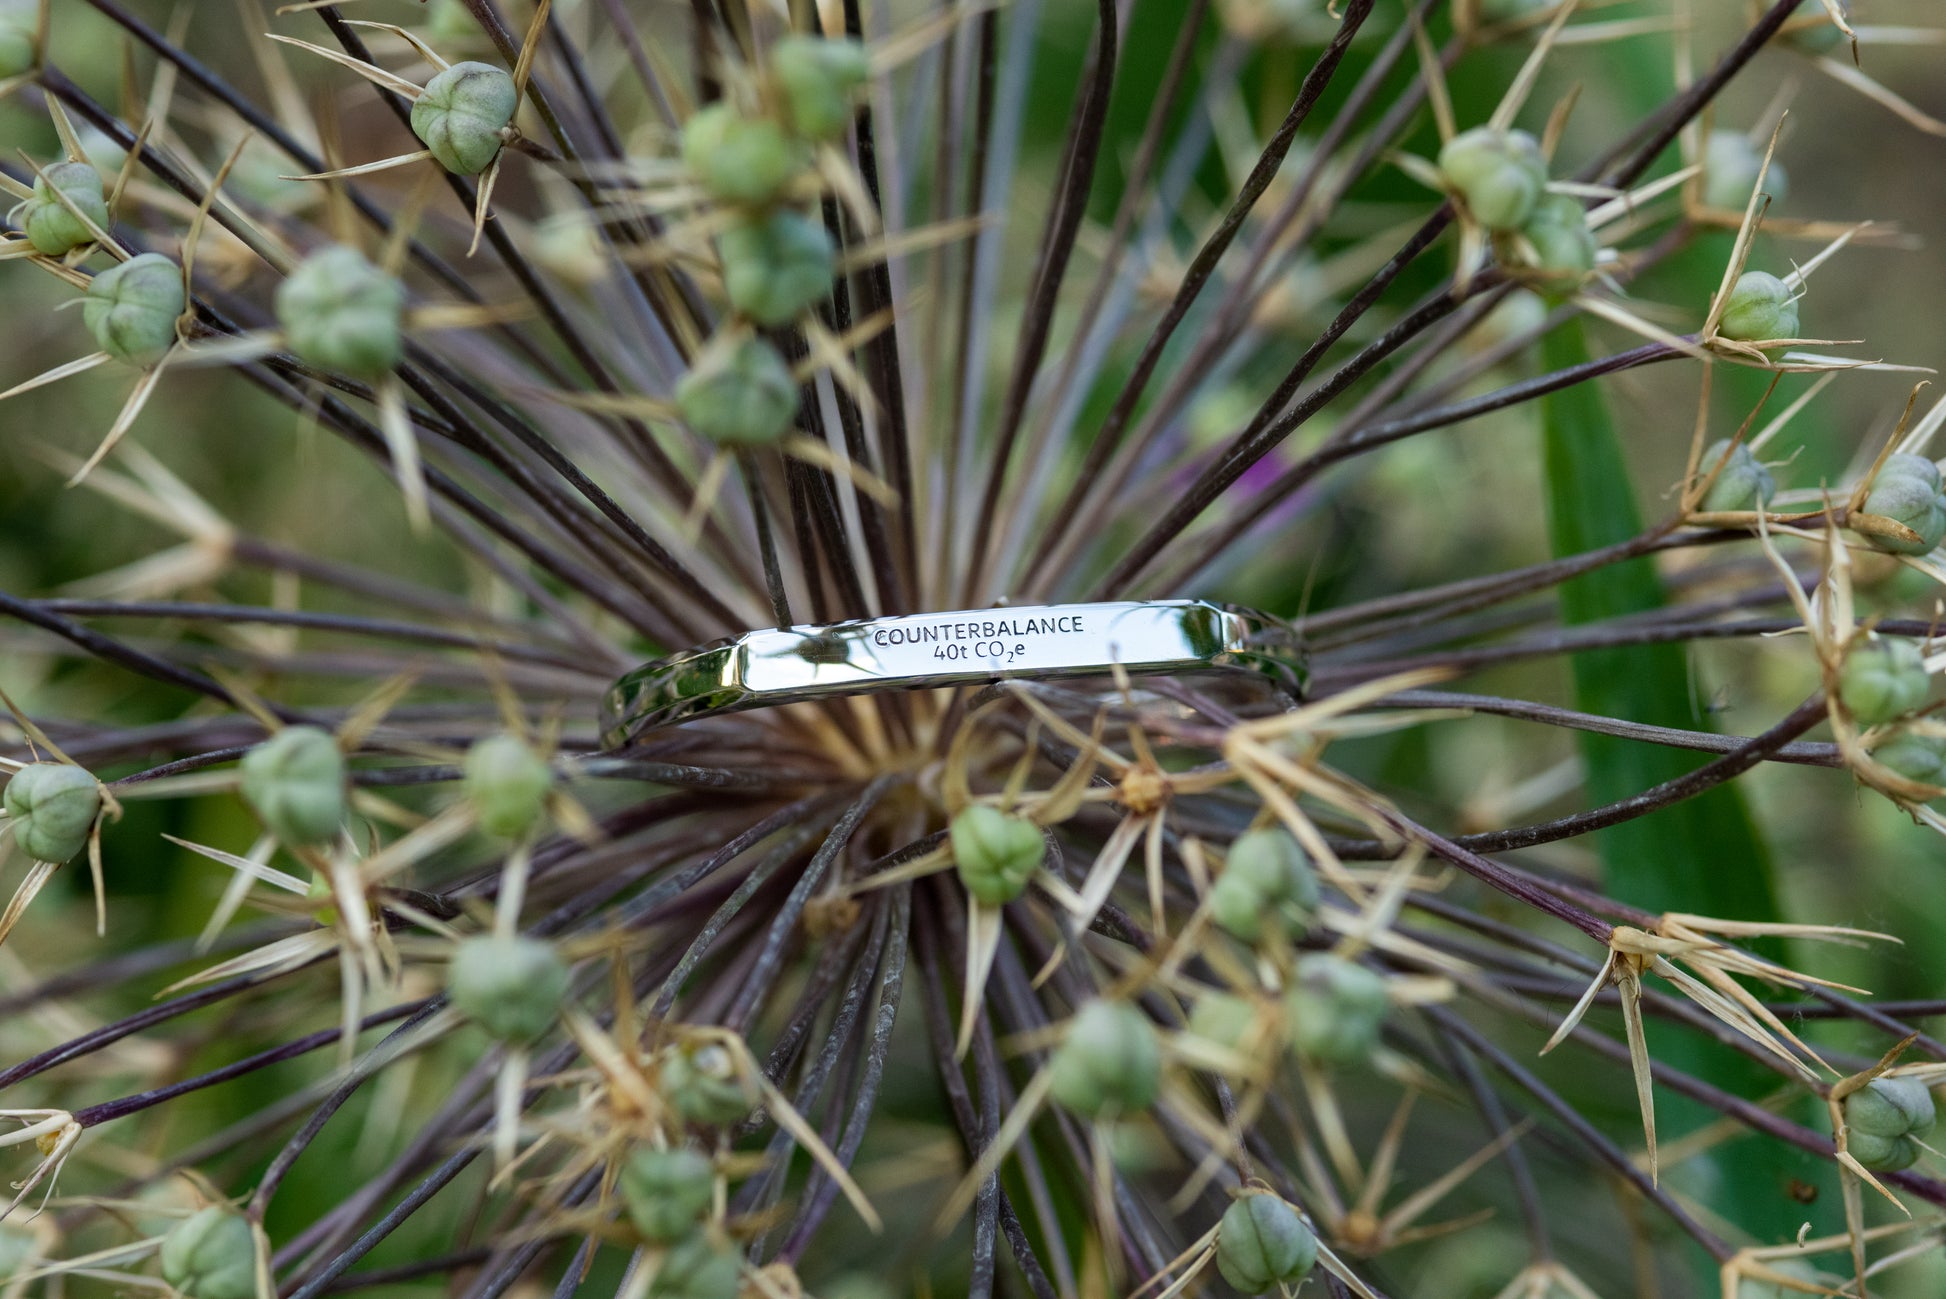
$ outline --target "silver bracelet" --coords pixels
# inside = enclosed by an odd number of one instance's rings
[[[886,690],[924,689],[1020,678],[1098,677],[1120,668],[1132,675],[1242,669],[1268,678],[1281,692],[1300,697],[1306,680],[1305,658],[1295,632],[1274,618],[1251,610],[1196,599],[1010,607],[916,614],[749,632],[644,664],[620,678],[604,700],[603,747],[620,748],[654,728],[705,715]]]

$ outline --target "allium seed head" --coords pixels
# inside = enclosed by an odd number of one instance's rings
[[[457,62],[432,78],[414,103],[410,114],[412,129],[444,169],[457,175],[470,176],[483,171],[498,155],[519,102],[519,93],[512,76],[500,67],[476,61]]]
[[[649,1242],[663,1244],[674,1242],[696,1230],[699,1223],[708,1213],[712,1202],[715,1173],[710,1160],[696,1148],[686,1146],[664,1149],[642,1148],[632,1152],[624,1164],[617,1184],[631,1221]]]
[[[678,385],[674,396],[684,422],[706,439],[728,446],[756,446],[777,442],[790,431],[799,409],[799,389],[784,358],[771,343],[745,332],[733,331],[713,339]]]
[[[97,240],[89,224],[106,233],[110,224],[103,179],[94,166],[84,161],[61,161],[44,168],[33,184],[33,197],[24,201],[14,215],[36,251],[47,256],[58,256]],[[0,42],[4,42],[4,30],[0,30]]]
[[[1000,905],[1019,897],[1043,861],[1047,849],[1041,829],[1031,821],[985,804],[972,804],[955,816],[950,827],[950,840],[959,877],[970,895],[988,905]]]
[[[273,833],[288,845],[311,845],[329,842],[339,834],[348,812],[345,760],[332,735],[316,727],[291,725],[254,748],[240,760],[242,796]]]
[[[32,859],[52,863],[66,862],[82,851],[100,815],[102,804],[100,785],[90,773],[69,763],[37,762],[14,771],[0,796],[14,831],[15,844]]]
[[[1285,998],[1284,1009],[1292,1046],[1301,1056],[1326,1064],[1345,1066],[1364,1062],[1376,1045],[1390,1003],[1384,978],[1366,967],[1328,953],[1313,953],[1300,959]]]
[[[1087,1002],[1076,1015],[1050,1064],[1052,1096],[1066,1107],[1089,1118],[1137,1112],[1152,1104],[1161,1085],[1161,1050],[1155,1028],[1139,1009],[1124,1002],[1097,999]]]
[[[83,301],[83,320],[100,348],[119,360],[145,369],[159,361],[177,341],[177,322],[187,307],[180,265],[160,253],[144,253],[94,275]]]
[[[484,831],[507,840],[523,837],[539,824],[545,813],[547,797],[556,783],[552,768],[524,739],[507,732],[500,732],[475,741],[464,761],[465,790]]]
[[[1508,232],[1521,228],[1531,217],[1544,192],[1548,173],[1538,143],[1529,133],[1482,126],[1471,129],[1454,137],[1442,147],[1438,162],[1440,173],[1474,219],[1491,232]]]
[[[708,195],[726,204],[756,207],[770,203],[809,165],[809,150],[770,118],[742,116],[732,104],[721,102],[699,109],[683,126],[681,141],[682,160]]]
[[[1705,481],[1714,473],[1714,480],[1700,502],[1700,508],[1707,512],[1730,512],[1758,510],[1767,507],[1776,490],[1775,478],[1769,468],[1759,461],[1747,443],[1738,443],[1733,447],[1728,439],[1713,444],[1705,450],[1699,463],[1698,474]]]
[[[479,935],[460,942],[448,967],[447,986],[453,1005],[497,1039],[513,1043],[527,1043],[545,1034],[555,1023],[570,988],[571,970],[552,945],[532,937]]]
[[[1243,1294],[1263,1294],[1278,1286],[1298,1286],[1315,1266],[1319,1249],[1316,1237],[1291,1204],[1272,1194],[1245,1194],[1232,1203],[1223,1215],[1217,1234],[1216,1260],[1223,1279]]]
[[[782,208],[740,219],[718,238],[725,285],[733,309],[765,326],[784,326],[830,293],[835,272],[835,248],[822,222],[790,209]]]
[[[866,85],[870,75],[870,63],[862,44],[851,38],[825,39],[802,35],[789,35],[778,40],[769,51],[768,71],[778,90],[790,128],[806,140],[823,141],[839,138],[851,121],[854,94]]]
[[[1904,637],[1878,637],[1854,646],[1848,653],[1840,674],[1839,695],[1847,711],[1863,726],[1881,725],[1913,711],[1926,701],[1930,683],[1918,644]]]
[[[383,374],[397,365],[403,352],[402,315],[405,299],[404,285],[368,261],[357,249],[335,244],[312,253],[278,286],[275,311],[293,350],[300,358],[321,369],[369,379]]]
[[[1745,271],[1735,283],[1719,320],[1719,333],[1725,338],[1737,341],[1755,342],[1796,337],[1800,326],[1797,301],[1790,288],[1777,277],[1761,271]]]
[[[249,1220],[226,1205],[210,1205],[177,1224],[164,1237],[159,1254],[163,1279],[186,1299],[256,1299],[256,1248]]]

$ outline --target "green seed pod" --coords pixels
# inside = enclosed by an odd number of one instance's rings
[[[402,317],[406,295],[403,285],[349,246],[332,245],[309,254],[278,287],[275,297],[276,314],[294,352],[306,362],[321,369],[366,378],[379,377],[397,365],[403,352]]]
[[[1846,1097],[1842,1104],[1847,1133],[1884,1138],[1906,1136],[1923,1137],[1932,1131],[1936,1117],[1934,1101],[1930,1091],[1922,1081],[1908,1077],[1879,1077]]]
[[[1478,224],[1494,232],[1509,232],[1521,228],[1532,215],[1544,191],[1548,172],[1537,142],[1526,132],[1477,127],[1457,135],[1442,148],[1437,165],[1446,183]]]
[[[87,771],[68,763],[39,762],[22,767],[11,776],[0,799],[15,830],[15,843],[34,861],[62,864],[83,850],[99,816],[102,804],[100,785]]]
[[[249,1220],[226,1205],[211,1205],[180,1222],[164,1236],[159,1253],[163,1278],[187,1299],[256,1299],[256,1249]]]
[[[630,1219],[646,1239],[654,1243],[668,1244],[688,1235],[709,1212],[713,1201],[714,1171],[710,1160],[696,1149],[685,1147],[672,1149],[639,1149],[632,1153],[620,1172],[618,1186]]]
[[[1871,751],[1871,757],[1877,762],[1909,780],[1934,787],[1946,787],[1946,737],[1907,732],[1896,735]]]
[[[664,1256],[649,1292],[651,1299],[737,1299],[740,1288],[739,1257],[733,1251],[717,1247],[700,1231],[672,1246]]]
[[[1785,168],[1773,161],[1767,172],[1763,168],[1763,153],[1742,133],[1717,129],[1708,136],[1704,150],[1703,202],[1709,207],[1740,211],[1745,208],[1762,172],[1765,191],[1775,204],[1783,201],[1788,191],[1788,179]]]
[[[287,845],[313,845],[328,842],[338,835],[348,813],[344,757],[330,734],[314,726],[290,726],[251,750],[241,761],[242,796],[268,828]]]
[[[1066,1037],[1053,1056],[1050,1067],[1052,1095],[1067,1108],[1090,1118],[1141,1111],[1151,1105],[1160,1089],[1161,1053],[1157,1034],[1145,1014],[1128,1003],[1097,999],[1084,1005],[1074,1019]]]
[[[761,1101],[761,1094],[754,1081],[739,1070],[733,1053],[721,1043],[710,1042],[676,1049],[662,1065],[661,1089],[676,1113],[690,1122],[719,1127],[742,1120]]]
[[[511,75],[497,66],[475,61],[455,63],[431,79],[413,105],[410,117],[412,129],[444,169],[467,177],[481,172],[496,158],[505,142],[502,134],[511,122],[519,102],[519,92]]]
[[[524,741],[511,733],[503,732],[481,738],[469,748],[463,767],[466,794],[473,805],[481,827],[489,834],[508,839],[525,837],[542,819],[555,778],[552,767]]]
[[[790,209],[778,209],[768,214],[746,218],[723,233],[718,244],[728,298],[737,311],[763,325],[780,326],[789,323],[830,292],[835,272],[835,250],[824,224]]]
[[[22,76],[32,71],[36,62],[36,41],[37,11],[31,4],[0,8],[0,80]]]
[[[554,1025],[569,991],[571,973],[567,964],[550,944],[532,937],[479,935],[460,942],[448,967],[447,986],[452,1005],[500,1041],[523,1044],[539,1038]]]
[[[684,125],[681,136],[682,160],[704,190],[713,198],[726,204],[760,206],[771,202],[809,163],[809,153],[800,141],[792,139],[778,123],[766,118],[743,118],[731,104],[720,102],[698,110]]]
[[[1044,861],[1046,842],[1040,827],[1026,818],[1007,813],[988,805],[974,804],[963,809],[951,822],[949,836],[958,874],[967,892],[980,902],[997,907],[1018,897]]]
[[[1225,869],[1211,890],[1210,906],[1213,919],[1221,927],[1244,942],[1257,942],[1268,933],[1288,934],[1306,927],[1320,900],[1319,885],[1307,854],[1286,829],[1272,827],[1244,833],[1233,843],[1226,858]]]
[[[33,196],[17,206],[9,218],[21,227],[35,250],[45,256],[59,256],[96,240],[88,225],[58,196],[63,196],[96,227],[105,232],[111,224],[101,174],[86,161],[61,161],[46,167],[33,183]]]
[[[869,60],[861,43],[850,38],[826,39],[803,35],[789,35],[775,42],[769,54],[769,69],[791,127],[801,137],[813,140],[830,140],[841,136],[852,119],[854,94],[870,80]]]
[[[1839,695],[1846,709],[1863,725],[1872,726],[1888,722],[1914,710],[1926,701],[1930,683],[1918,644],[1904,637],[1875,638],[1850,650],[1840,672]]]
[[[1921,555],[1931,552],[1946,536],[1946,494],[1942,494],[1940,472],[1932,460],[1908,452],[1889,455],[1874,480],[1863,505],[1864,513],[1890,518],[1918,534],[1918,541],[1875,535],[1868,538],[1875,547],[1895,553]]]
[[[689,373],[676,385],[675,398],[682,419],[701,436],[718,443],[735,446],[774,444],[790,431],[799,407],[799,390],[782,355],[769,342],[740,331],[717,336],[697,359]]]
[[[1797,303],[1790,289],[1778,278],[1762,271],[1747,271],[1739,277],[1730,294],[1718,325],[1718,334],[1727,339],[1750,342],[1795,338],[1800,327]]]
[[[180,266],[160,253],[144,253],[95,275],[83,301],[83,321],[101,349],[117,359],[145,369],[159,360],[177,341],[176,323],[187,307]]]
[[[1301,958],[1285,997],[1284,1010],[1293,1048],[1303,1057],[1326,1064],[1345,1065],[1363,1061],[1375,1047],[1389,1004],[1385,980],[1377,972],[1330,954],[1314,953]]]
[[[1279,1285],[1294,1285],[1304,1281],[1315,1265],[1318,1253],[1318,1240],[1293,1206],[1273,1194],[1249,1194],[1233,1202],[1221,1219],[1216,1241],[1216,1262],[1225,1281],[1244,1294],[1262,1294]]]
[[[1197,1000],[1188,1018],[1187,1029],[1191,1035],[1233,1052],[1241,1051],[1260,1031],[1260,1018],[1257,1006],[1246,998],[1222,992],[1210,992],[1203,995]]]
[[[1551,278],[1577,285],[1593,271],[1599,244],[1587,223],[1586,209],[1577,198],[1561,194],[1543,194],[1521,230],[1536,252],[1535,268]]]
[[[1774,495],[1776,487],[1775,479],[1770,470],[1758,460],[1747,444],[1738,442],[1733,449],[1728,439],[1713,443],[1704,453],[1699,464],[1699,479],[1707,479],[1712,472],[1716,473],[1715,479],[1699,504],[1704,512],[1729,512],[1757,510],[1766,507]]]
[[[1902,1171],[1913,1166],[1922,1152],[1920,1145],[1910,1136],[1879,1137],[1861,1133],[1855,1133],[1848,1136],[1847,1144],[1848,1152],[1868,1169],[1886,1172]]]

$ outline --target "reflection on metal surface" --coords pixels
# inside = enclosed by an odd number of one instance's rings
[[[1300,694],[1304,680],[1303,654],[1292,631],[1266,614],[1204,601],[1152,601],[1016,607],[909,615],[749,633],[651,662],[619,679],[604,706],[603,744],[616,748],[649,729],[700,715],[874,691],[985,683],[1012,677],[1047,678],[1100,675],[1119,667],[1132,674],[1242,669],[1263,675],[1288,694]]]

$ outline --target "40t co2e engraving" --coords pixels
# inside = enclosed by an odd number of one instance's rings
[[[1259,674],[1288,695],[1300,695],[1305,681],[1304,655],[1295,632],[1268,614],[1200,599],[1029,606],[908,615],[750,632],[647,663],[616,681],[603,708],[603,744],[610,748],[623,747],[650,729],[703,715],[878,691],[984,683],[1009,678],[1052,678],[1101,675],[1119,668],[1133,674],[1240,670]]]

